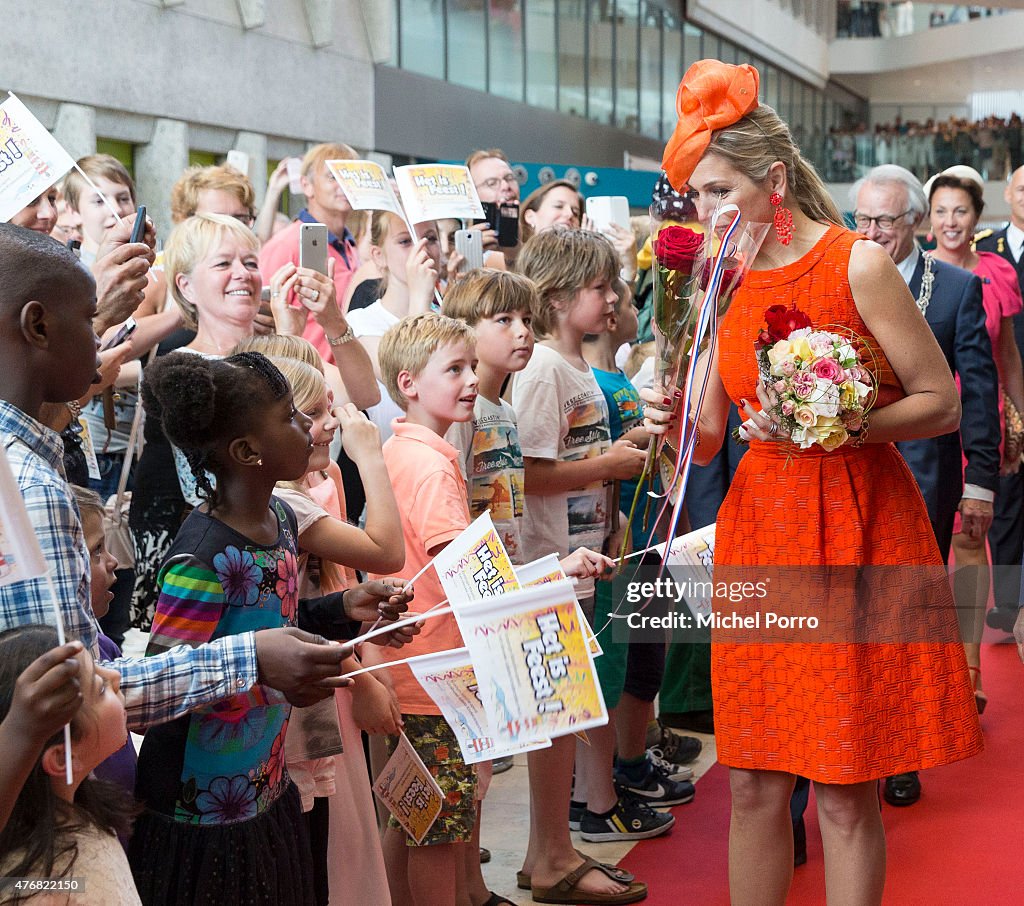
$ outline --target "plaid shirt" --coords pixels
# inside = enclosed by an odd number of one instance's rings
[[[0,400],[0,441],[4,445],[43,554],[50,566],[68,638],[78,638],[99,659],[98,635],[100,630],[90,604],[90,560],[77,507],[63,474],[63,445],[60,436],[6,401]],[[248,689],[256,683],[258,674],[254,633],[246,633],[216,640],[194,649],[182,645],[159,655],[142,659],[126,657],[104,663],[122,673],[121,689],[126,698],[129,724],[134,731],[171,720],[194,709]],[[0,630],[27,623],[53,624],[53,607],[45,580],[33,579],[0,587]]]

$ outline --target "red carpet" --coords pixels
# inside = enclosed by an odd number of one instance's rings
[[[982,720],[987,750],[979,757],[922,773],[923,794],[919,804],[901,809],[883,805],[888,851],[888,869],[884,903],[890,906],[956,906],[1024,903],[1024,749],[1024,670],[1014,645],[984,645],[982,652],[984,686],[990,700]],[[729,797],[727,769],[717,764],[698,781],[695,802],[672,810],[678,822],[668,837],[638,843],[621,864],[650,885],[649,906],[693,905],[728,906],[727,857]],[[821,906],[825,903],[822,853],[813,798],[806,814],[809,861],[796,870],[788,902],[797,906]]]

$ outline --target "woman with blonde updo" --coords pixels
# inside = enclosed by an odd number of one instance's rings
[[[751,441],[717,517],[715,583],[773,575],[767,597],[739,602],[717,598],[713,609],[750,615],[775,612],[828,618],[833,633],[774,638],[717,631],[712,638],[712,683],[718,759],[731,769],[730,885],[733,904],[784,904],[792,878],[794,854],[789,802],[797,775],[814,781],[824,850],[827,900],[831,904],[879,904],[886,870],[885,838],[878,806],[877,779],[968,758],[982,750],[981,732],[948,583],[920,491],[893,442],[939,435],[958,429],[960,400],[943,356],[894,264],[881,247],[848,230],[820,178],[795,145],[788,127],[771,108],[758,105],[758,71],[705,59],[689,68],[678,91],[679,124],[665,151],[664,166],[675,189],[687,187],[705,224],[718,205],[736,204],[744,221],[773,224],[721,325],[717,346],[702,366],[711,373],[697,428],[695,462],[706,464],[722,445],[730,399],[738,405]],[[798,449],[776,417],[776,401],[761,380],[754,348],[770,305],[798,309],[819,329],[845,328],[865,342],[881,389],[877,404],[859,427],[839,427],[838,444]],[[643,391],[649,430],[663,435],[675,417],[665,393]],[[880,634],[891,627],[856,620],[867,606],[880,622],[910,615],[893,636]]]

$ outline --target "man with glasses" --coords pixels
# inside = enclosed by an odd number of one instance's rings
[[[850,195],[857,230],[883,247],[895,262],[944,353],[951,372],[959,378],[963,413],[959,431],[939,437],[896,444],[919,484],[944,562],[948,560],[955,514],[959,508],[963,533],[985,535],[992,522],[994,497],[999,483],[1000,419],[998,409],[998,380],[990,338],[986,329],[981,280],[969,272],[934,259],[916,245],[914,230],[929,211],[922,185],[910,171],[892,164],[875,168],[852,186]],[[887,778],[883,793],[891,805],[912,805],[920,796],[920,782],[916,772]]]
[[[520,185],[505,153],[501,149],[494,148],[473,151],[467,159],[465,165],[469,170],[481,202],[485,204],[492,203],[497,205],[508,204],[518,205],[520,200]],[[502,251],[508,261],[513,261],[518,248],[499,248],[497,233],[485,223],[475,224],[472,228],[483,232],[483,246],[486,251]]]

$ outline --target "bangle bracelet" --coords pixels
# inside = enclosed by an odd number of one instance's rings
[[[66,406],[71,413],[74,420],[76,420],[80,418],[82,414],[82,406],[76,399],[65,403]]]
[[[331,337],[327,337],[328,342],[331,347],[338,347],[348,343],[356,338],[352,328],[348,325],[346,331],[341,336],[332,338]]]
[[[856,448],[862,447],[866,442],[869,429],[868,419],[865,415],[862,420],[861,428],[855,433],[850,433],[850,445]]]

